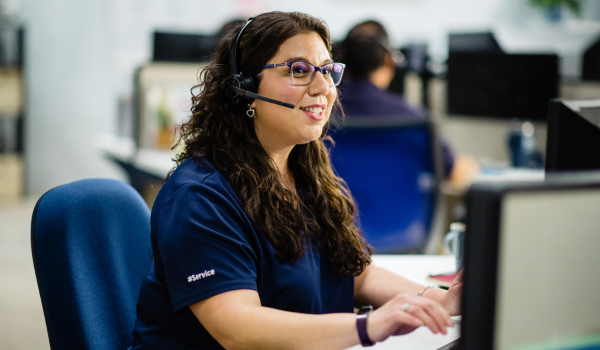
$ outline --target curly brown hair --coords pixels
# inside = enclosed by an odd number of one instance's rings
[[[360,275],[371,261],[372,249],[363,239],[355,223],[357,211],[348,187],[332,170],[326,141],[332,146],[331,138],[327,134],[329,123],[325,124],[321,138],[306,144],[296,145],[289,156],[288,165],[299,190],[298,194],[286,188],[280,180],[280,174],[272,158],[265,152],[255,133],[254,118],[246,117],[244,104],[233,105],[225,94],[225,81],[230,75],[229,57],[231,44],[239,30],[239,26],[221,39],[209,65],[202,70],[199,76],[199,85],[194,87],[192,92],[201,87],[201,93],[192,96],[192,118],[182,125],[180,140],[186,146],[176,159],[179,163],[191,157],[197,160],[205,158],[226,178],[244,205],[248,215],[263,229],[274,248],[280,261],[294,262],[305,254],[307,241],[316,242],[326,250],[333,272],[339,275]],[[237,52],[241,55],[241,68],[252,75],[257,87],[260,82],[263,66],[275,55],[282,42],[296,35],[315,32],[320,35],[331,55],[330,35],[326,24],[321,20],[303,13],[272,12],[257,17],[244,29]]]

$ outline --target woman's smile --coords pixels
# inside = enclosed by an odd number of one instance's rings
[[[304,107],[300,107],[300,111],[301,110],[308,116],[313,119],[317,121],[322,121],[325,115],[324,112],[326,108],[326,105],[322,104],[316,104],[314,105]]]

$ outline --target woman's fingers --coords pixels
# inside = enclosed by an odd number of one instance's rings
[[[444,334],[446,334],[446,327],[450,327],[454,325],[447,310],[438,303],[430,300],[422,300],[427,302],[429,304],[425,308],[428,314],[438,316],[435,319],[437,323],[438,327],[442,332]]]
[[[440,333],[447,334],[446,328],[454,325],[448,313],[441,305],[434,301],[408,294],[399,294],[371,314],[367,323],[368,333],[372,340],[377,341],[382,341],[393,335],[398,335],[410,333],[419,327],[423,325],[427,327],[435,334]]]
[[[411,314],[415,316],[419,319],[423,321],[423,325],[427,327],[435,334],[445,331],[445,328],[440,328],[433,316],[431,316],[421,307],[417,305],[412,305],[406,312]]]
[[[405,312],[399,308],[395,307],[394,303],[388,302],[388,303],[376,310],[368,317],[367,326],[368,334],[371,340],[378,342],[383,341],[392,335],[397,335],[406,334],[423,325],[423,322],[418,318],[411,314]]]
[[[401,322],[404,325],[406,325],[410,327],[417,327],[417,328],[424,325],[424,322],[418,317],[414,315],[407,312],[402,311],[402,313],[398,312],[397,317]]]
[[[462,292],[462,288],[463,280],[464,269],[461,269],[457,275],[454,279],[448,291],[441,302],[448,311],[453,315],[459,315],[461,312],[460,300]]]
[[[409,295],[399,295],[397,298],[397,302],[404,311],[416,317],[434,333],[440,333],[445,334],[447,333],[446,328],[453,325],[448,313],[441,305],[429,299],[417,297]]]

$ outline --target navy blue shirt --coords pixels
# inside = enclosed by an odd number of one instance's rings
[[[373,116],[381,117],[386,116],[404,119],[426,119],[430,117],[425,109],[410,105],[402,96],[387,90],[380,89],[371,82],[367,80],[361,80],[347,79],[342,82],[339,87],[340,95],[340,101],[346,114],[350,118],[354,116],[366,117]],[[449,175],[454,164],[454,155],[446,141],[442,140],[441,145],[445,177]]]
[[[151,234],[154,259],[153,264],[143,282],[137,307],[137,318],[133,333],[134,339],[132,349],[223,349],[196,318],[188,306],[221,293],[233,290],[246,289],[257,291],[263,306],[294,312],[317,314],[353,311],[354,278],[334,275],[330,269],[327,256],[309,242],[304,256],[294,263],[282,263],[276,258],[274,249],[261,229],[246,215],[243,205],[223,176],[207,160],[197,161],[189,159],[181,164],[168,179],[160,191],[153,206],[151,220]]]
[[[340,100],[346,113],[350,116],[354,115],[361,116],[394,116],[402,118],[409,118],[424,119],[428,118],[428,113],[422,108],[410,105],[401,95],[385,90],[380,89],[368,80],[346,79],[339,85],[340,95]]]

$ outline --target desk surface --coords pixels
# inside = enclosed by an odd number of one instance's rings
[[[159,178],[164,179],[169,171],[172,169],[175,163],[172,159],[177,153],[173,151],[156,150],[144,148],[136,149],[135,144],[133,139],[124,137],[120,137],[110,134],[101,134],[96,141],[98,149],[105,154],[121,162],[129,164],[139,170]]]
[[[484,183],[507,182],[516,182],[539,181],[543,181],[545,177],[545,173],[544,169],[515,168],[503,168],[501,169],[484,169],[473,178],[473,183]]]
[[[454,256],[410,255],[374,255],[373,260],[374,264],[399,274],[418,283],[427,284],[425,279],[430,274],[435,274],[447,272],[454,270],[455,266]],[[429,329],[422,327],[407,335],[402,336],[390,337],[385,341],[377,344],[370,349],[381,350],[401,349],[422,350],[435,350],[460,336],[460,327],[456,326],[448,329],[448,334],[444,336],[440,334],[434,335]],[[364,349],[361,346],[356,346],[349,349],[353,350]],[[454,321],[458,326],[460,318],[453,317]]]

